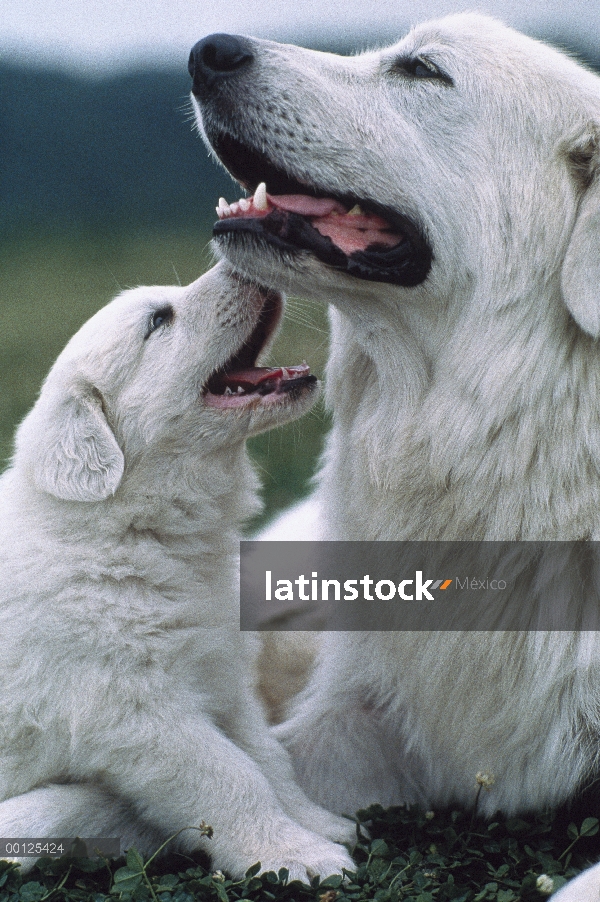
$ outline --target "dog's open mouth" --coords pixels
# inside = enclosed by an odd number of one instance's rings
[[[239,408],[260,404],[272,404],[287,400],[295,400],[315,388],[318,379],[310,373],[310,368],[306,363],[287,367],[261,367],[256,365],[259,355],[271,337],[281,317],[283,305],[281,295],[269,290],[253,331],[237,352],[208,379],[203,392],[204,401],[208,406],[222,408]]]
[[[350,193],[344,196],[331,195],[317,187],[300,183],[273,165],[267,158],[227,135],[222,134],[212,142],[217,154],[234,177],[253,194],[230,205],[221,198],[217,211],[219,218],[213,233],[216,238],[234,238],[236,233],[252,234],[285,251],[308,251],[327,265],[362,279],[411,286],[423,281],[430,269],[432,256],[430,247],[416,226],[408,217],[368,199],[360,198]]]

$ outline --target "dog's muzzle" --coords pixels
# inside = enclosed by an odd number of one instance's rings
[[[217,33],[200,40],[192,49],[187,67],[193,80],[192,91],[202,116],[204,137],[233,177],[254,194],[254,199],[244,198],[230,206],[222,199],[217,210],[219,218],[212,234],[223,250],[242,241],[255,243],[259,253],[265,244],[281,253],[307,252],[329,267],[357,278],[409,287],[420,284],[427,276],[431,266],[432,250],[419,225],[407,215],[351,189],[344,196],[333,192],[321,181],[317,170],[314,184],[295,177],[292,162],[282,158],[275,141],[273,156],[269,149],[257,149],[252,137],[259,104],[264,100],[267,107],[271,98],[256,88],[265,62],[261,57],[261,42],[241,36]],[[254,112],[249,112],[246,97],[254,96]],[[269,132],[265,119],[260,123],[264,131]]]

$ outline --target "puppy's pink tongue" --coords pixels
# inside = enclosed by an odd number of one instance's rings
[[[306,364],[302,364],[296,366],[275,368],[259,367],[255,367],[232,371],[224,375],[223,380],[225,385],[234,386],[243,385],[241,386],[255,387],[264,382],[270,380],[279,379],[283,381],[300,377],[310,373],[310,367]]]

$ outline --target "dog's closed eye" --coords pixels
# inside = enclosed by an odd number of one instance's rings
[[[148,326],[145,338],[146,339],[155,331],[160,328],[171,324],[174,318],[174,311],[171,305],[167,305],[156,310],[152,313],[148,322]]]

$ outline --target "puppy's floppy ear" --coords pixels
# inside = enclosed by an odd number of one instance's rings
[[[566,253],[561,276],[561,285],[564,301],[577,324],[594,338],[600,337],[600,129],[592,124],[585,132],[565,148],[572,174],[581,190],[581,199],[577,217]]]
[[[124,457],[109,426],[104,414],[101,395],[90,386],[76,386],[73,391],[61,397],[48,410],[41,428],[45,430],[36,443],[38,447],[33,462],[33,476],[38,487],[61,499],[75,501],[97,501],[105,499],[114,493],[119,485],[124,471]]]

